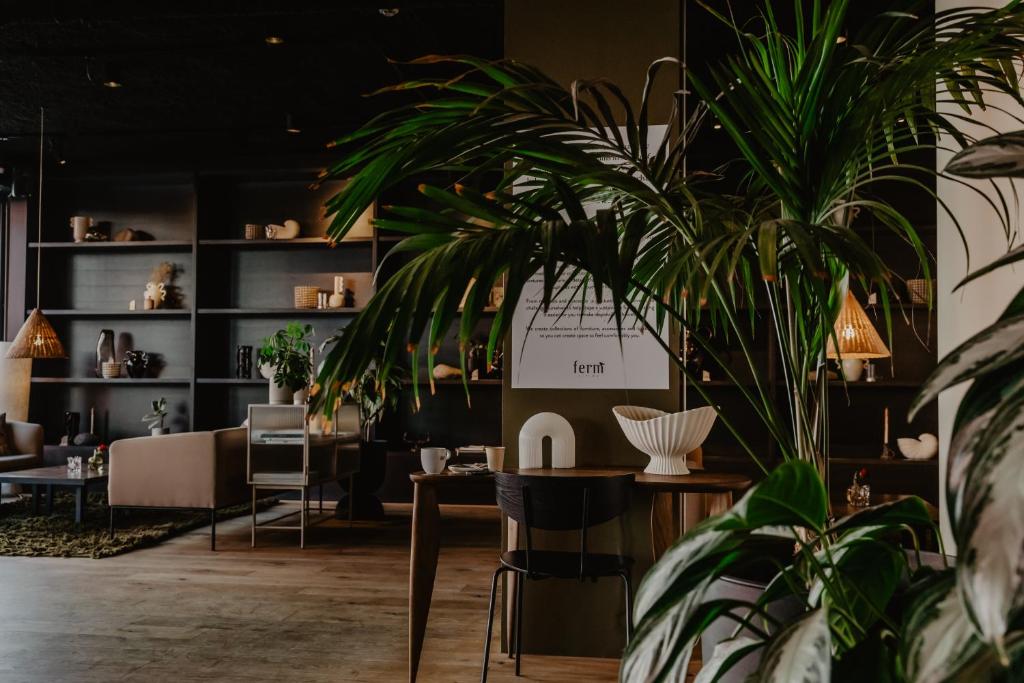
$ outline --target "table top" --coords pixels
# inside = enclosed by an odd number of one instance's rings
[[[720,493],[745,491],[753,482],[744,475],[729,473],[709,472],[701,470],[692,470],[688,475],[657,475],[644,473],[642,467],[578,467],[574,468],[542,468],[521,470],[522,474],[534,476],[555,476],[570,477],[593,476],[612,476],[631,473],[636,475],[636,486],[655,491],[685,493]],[[453,473],[447,469],[439,474],[428,474],[421,471],[410,474],[410,479],[415,483],[423,483],[435,485],[456,485],[464,480],[489,479],[491,475],[462,475]],[[518,469],[508,468],[501,471],[511,473],[520,473]]]
[[[105,468],[102,473],[90,469],[84,462],[81,470],[74,474],[68,471],[67,465],[61,465],[4,472],[0,474],[0,480],[9,483],[36,484],[46,484],[70,486],[82,486],[108,480],[108,472]]]

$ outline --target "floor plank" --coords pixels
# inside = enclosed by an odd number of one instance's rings
[[[156,547],[102,560],[0,557],[0,679],[6,683],[141,681],[308,681],[399,682],[406,676],[409,509],[390,505],[388,522],[350,526],[343,522],[331,522],[308,531],[306,551],[298,550],[296,534],[268,531],[258,536],[258,548],[250,549],[247,517],[218,524],[218,552],[208,552],[208,528],[197,530]],[[443,543],[419,680],[429,682],[478,681],[489,583],[499,543],[499,524],[495,508],[444,507]],[[523,656],[523,677],[515,678],[511,660],[498,652],[497,635],[492,650],[491,681],[599,682],[616,680],[617,660]]]

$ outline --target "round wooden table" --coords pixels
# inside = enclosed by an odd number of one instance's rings
[[[752,483],[748,477],[739,474],[693,471],[686,475],[653,475],[644,473],[640,467],[612,467],[598,468],[578,467],[562,469],[547,468],[523,470],[524,474],[535,476],[611,476],[634,473],[636,487],[653,495],[651,514],[651,541],[655,560],[682,534],[682,494],[690,493],[707,494],[707,515],[725,512],[732,504],[733,493],[745,491]],[[484,478],[493,479],[493,475],[458,475],[446,470],[440,474],[413,473],[409,476],[414,485],[414,494],[410,562],[409,603],[409,682],[414,683],[416,679],[432,597],[440,547],[438,488],[464,485],[470,480]],[[515,549],[518,537],[518,525],[512,520],[507,520],[509,549]],[[509,468],[502,471],[515,473],[519,470]]]

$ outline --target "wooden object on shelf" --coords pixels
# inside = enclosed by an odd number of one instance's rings
[[[294,307],[297,309],[317,309],[317,301],[320,290],[318,287],[310,286],[296,286],[294,289]]]

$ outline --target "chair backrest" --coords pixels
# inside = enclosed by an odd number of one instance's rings
[[[530,571],[533,548],[531,529],[548,530],[578,530],[580,535],[579,570],[581,579],[584,572],[588,528],[621,516],[629,507],[635,475],[631,474],[603,476],[554,476],[530,475],[496,472],[496,493],[498,506],[508,516],[525,527],[527,571]]]
[[[548,530],[581,530],[613,519],[623,514],[629,506],[635,476],[631,474],[604,476],[544,476],[496,472],[497,502],[501,510],[512,519],[529,527]]]

